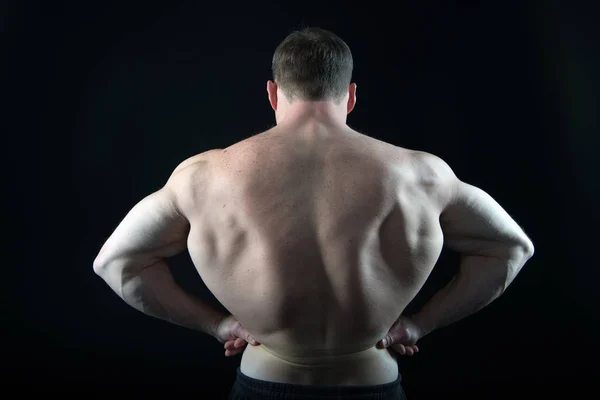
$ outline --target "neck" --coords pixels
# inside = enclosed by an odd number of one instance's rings
[[[335,103],[326,101],[297,101],[288,105],[282,118],[277,124],[298,124],[312,122],[329,125],[346,126],[346,117],[345,108],[343,104],[336,105]]]

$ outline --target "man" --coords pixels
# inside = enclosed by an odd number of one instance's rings
[[[212,150],[190,158],[177,167],[163,188],[145,198],[131,210],[102,248],[94,263],[94,269],[128,304],[152,316],[207,333],[224,344],[226,357],[244,352],[230,399],[317,397],[335,393],[341,398],[404,398],[396,357],[416,354],[418,339],[481,309],[501,295],[533,253],[533,243],[503,209],[487,193],[458,179],[444,161],[432,154],[401,148],[356,132],[346,125],[346,117],[356,104],[356,84],[351,83],[353,61],[349,47],[335,34],[314,27],[291,33],[276,49],[272,63],[274,80],[267,82],[268,99],[275,113],[277,126],[222,150]],[[433,269],[444,244],[462,254],[459,273],[413,317],[402,316],[402,312],[420,290]],[[223,315],[177,287],[164,260],[187,249],[201,278],[231,315]]]

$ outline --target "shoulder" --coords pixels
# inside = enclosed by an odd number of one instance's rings
[[[195,204],[193,200],[198,198],[193,194],[205,188],[208,183],[210,177],[209,170],[209,166],[220,155],[221,149],[214,149],[190,157],[179,163],[173,171],[166,184],[165,188],[173,197],[179,213],[187,217],[189,216],[189,210],[193,209]]]
[[[186,159],[177,165],[177,166],[171,174],[171,178],[178,176],[186,175],[193,171],[206,165],[212,160],[219,156],[223,149],[212,149],[195,155]]]
[[[454,172],[448,163],[440,157],[430,153],[422,151],[411,150],[409,156],[411,160],[411,164],[414,169],[413,172],[416,180],[433,200],[443,208],[454,198],[456,191],[457,184],[459,181]]]
[[[216,161],[222,150],[220,149],[213,149],[190,157],[179,163],[172,172],[165,186],[174,191],[179,192],[187,192],[190,187],[200,185],[208,180],[202,178],[204,177],[208,178],[211,164]]]
[[[416,168],[416,172],[420,174],[423,178],[438,182],[442,182],[456,177],[452,169],[447,162],[438,156],[424,151],[410,150],[411,164]]]

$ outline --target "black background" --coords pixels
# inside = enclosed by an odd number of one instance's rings
[[[399,361],[408,399],[502,398],[580,398],[598,377],[599,265],[595,258],[598,187],[597,168],[599,71],[597,12],[592,7],[563,2],[416,2],[230,3],[176,2],[14,1],[1,4],[4,153],[9,164],[4,197],[14,201],[5,214],[18,223],[7,231],[3,298],[4,343],[1,381],[28,391],[75,393],[91,397],[118,393],[161,394],[173,398],[211,394],[224,399],[234,380],[240,357],[224,358],[222,345],[212,338],[141,314],[121,301],[92,270],[93,259],[108,236],[134,204],[163,185],[176,165],[189,156],[214,148],[223,148],[275,124],[265,91],[274,47],[292,30],[303,24],[329,29],[341,36],[353,50],[359,103],[347,123],[366,134],[400,146],[432,152],[448,161],[460,178],[487,191],[513,216],[535,243],[536,253],[505,294],[483,311],[422,339],[420,355]],[[198,277],[186,252],[169,262],[180,285],[219,306]],[[457,267],[457,256],[445,250],[425,288],[409,308],[413,311],[448,280]]]

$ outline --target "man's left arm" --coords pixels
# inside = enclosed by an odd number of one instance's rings
[[[126,302],[133,307],[151,316],[214,336],[218,325],[227,315],[218,311],[183,290],[175,281],[165,260],[186,250],[190,225],[187,219],[181,214],[178,203],[178,191],[182,190],[188,175],[189,169],[194,162],[190,159],[185,161],[175,170],[164,187],[141,200],[126,216],[106,242],[93,263],[94,271]]]

